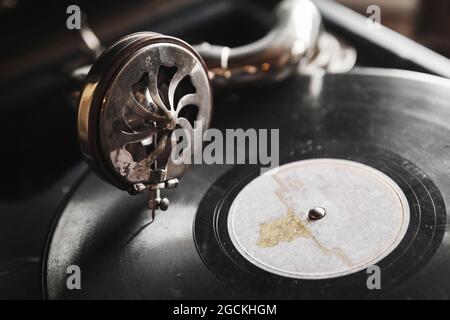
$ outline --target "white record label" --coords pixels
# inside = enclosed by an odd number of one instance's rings
[[[321,279],[332,278],[350,274],[364,269],[379,262],[396,248],[406,233],[409,223],[410,215],[408,202],[404,194],[394,181],[385,174],[369,166],[352,161],[335,159],[314,159],[294,162],[269,171],[255,179],[242,189],[232,203],[228,217],[228,232],[235,247],[251,263],[267,271],[282,276],[301,279]],[[312,212],[317,216],[307,214],[314,208],[320,209]]]

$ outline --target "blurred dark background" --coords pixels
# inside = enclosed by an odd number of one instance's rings
[[[450,58],[450,1],[446,0],[398,0],[394,1],[386,0],[338,0],[338,2],[362,14],[366,14],[366,10],[368,6],[374,4],[380,6],[382,13],[381,23],[386,26],[412,39],[445,56]]]
[[[82,163],[76,135],[76,112],[68,105],[65,93],[66,80],[72,69],[93,62],[94,56],[83,42],[78,31],[66,29],[67,7],[73,4],[80,6],[90,27],[105,47],[127,33],[150,30],[179,37],[193,44],[205,41],[232,47],[252,42],[263,36],[271,27],[274,21],[272,11],[278,0],[107,0],[90,1],[44,0],[0,0],[0,99],[2,150],[1,155],[2,181],[0,185],[0,272],[0,298],[41,298],[41,273],[42,254],[54,216],[76,180],[87,167]],[[450,57],[450,0],[338,0],[342,4],[364,15],[369,4],[378,4],[381,9],[381,23],[445,56]],[[358,65],[365,66],[402,68],[439,74],[439,64],[430,69],[423,63],[435,58],[412,46],[410,51],[417,52],[418,61],[406,60],[397,52],[390,50],[396,40],[386,37],[385,43],[371,39],[371,35],[363,31],[364,19],[350,26],[346,23],[351,20],[346,14],[332,14],[338,11],[322,2],[320,7],[327,30],[347,40],[358,51]]]

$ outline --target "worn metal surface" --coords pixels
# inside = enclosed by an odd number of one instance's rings
[[[186,165],[175,165],[169,156],[173,146],[177,142],[171,140],[172,131],[179,127],[187,130],[188,136],[194,134],[194,121],[202,121],[198,130],[204,130],[209,124],[212,102],[212,95],[206,69],[201,59],[190,46],[180,40],[153,33],[144,32],[127,36],[120,40],[101,55],[89,72],[80,98],[78,114],[78,134],[83,153],[93,169],[102,177],[120,189],[133,190],[135,183],[155,184],[183,175],[190,166]],[[184,80],[190,84],[189,90],[182,88],[177,96],[177,91]],[[195,108],[186,113],[188,105]]]

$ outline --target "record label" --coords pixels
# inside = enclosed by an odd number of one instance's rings
[[[326,279],[347,275],[364,269],[380,261],[395,249],[403,238],[408,228],[410,217],[409,205],[405,195],[395,182],[384,173],[371,167],[354,161],[335,159],[314,159],[293,162],[269,171],[255,179],[242,189],[233,202],[230,209],[227,222],[229,235],[234,245],[243,257],[258,267],[275,274],[298,279]]]

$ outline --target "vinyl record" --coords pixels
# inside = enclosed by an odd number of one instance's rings
[[[291,299],[314,298],[450,298],[450,278],[446,274],[450,260],[446,206],[450,200],[450,81],[417,73],[377,69],[361,69],[351,73],[308,77],[294,77],[273,87],[221,94],[216,99],[212,126],[218,128],[280,128],[280,166],[261,175],[257,165],[195,165],[176,189],[166,192],[172,202],[169,210],[158,214],[153,224],[146,208],[146,196],[131,197],[88,172],[74,188],[55,223],[47,248],[43,279],[46,293],[49,299],[83,298],[166,299],[258,298]],[[81,271],[81,290],[68,290],[67,285],[67,267],[77,264]],[[379,288],[368,285],[371,271],[380,273]]]

